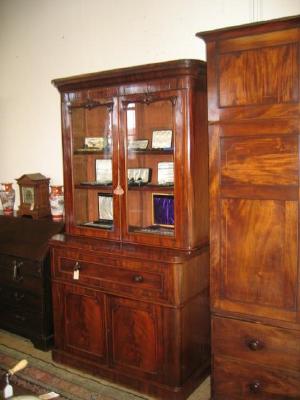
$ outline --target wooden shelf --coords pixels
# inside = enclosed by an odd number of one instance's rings
[[[139,191],[159,191],[163,192],[167,191],[170,192],[174,192],[174,186],[163,185],[147,184],[148,185],[138,186],[128,186],[128,190]],[[110,192],[112,192],[112,185],[109,185],[95,184],[91,182],[90,184],[86,183],[77,184],[75,185],[75,189],[97,189],[106,190]]]
[[[75,189],[95,189],[100,190],[98,189],[109,191],[107,192],[112,192],[112,185],[95,184],[91,182],[92,183],[85,183],[77,184],[75,185]]]
[[[142,227],[130,226],[129,229],[129,231],[134,233],[141,234],[151,234],[167,236],[174,236],[174,228],[161,227],[157,226]]]
[[[82,149],[84,150],[74,150],[74,155],[99,155],[112,156],[112,149],[96,150],[86,150]]]
[[[174,153],[174,149],[172,148],[170,149],[163,150],[161,149],[152,149],[140,150],[136,150],[128,149],[128,154],[148,155],[171,155]]]
[[[162,185],[148,184],[146,185],[141,186],[137,186],[131,185],[133,186],[128,186],[128,190],[131,191],[131,190],[136,191],[153,191],[166,192],[166,191],[170,192],[174,192],[174,185],[172,186],[166,185]]]

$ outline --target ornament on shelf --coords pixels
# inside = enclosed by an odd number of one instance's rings
[[[1,183],[0,197],[3,209],[4,216],[5,215],[11,215],[13,214],[15,198],[15,191],[12,186],[12,183]]]
[[[18,215],[23,216],[28,216],[34,218],[34,219],[48,216],[50,215],[49,192],[49,183],[50,179],[39,173],[32,174],[25,174],[20,177],[17,181],[20,191],[20,204],[18,212]]]
[[[64,201],[63,186],[59,185],[50,185],[50,196],[49,196],[51,211],[52,219],[55,221],[60,221],[63,219],[64,211]]]

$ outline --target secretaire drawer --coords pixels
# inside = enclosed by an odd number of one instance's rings
[[[54,251],[54,255],[52,269],[52,278],[69,282],[76,283],[112,291],[125,293],[148,298],[166,299],[170,296],[169,283],[169,276],[168,268],[155,264],[134,260],[96,257],[87,253],[82,253],[75,251],[69,251],[66,253],[58,251]]]
[[[27,309],[33,311],[38,312],[42,312],[43,302],[43,295],[38,291],[30,292],[0,284],[0,310],[4,310],[7,306],[15,308]]]
[[[293,371],[287,371],[283,369],[278,369],[267,367],[258,366],[254,364],[231,359],[228,357],[218,356],[213,358],[213,366],[215,383],[213,396],[214,400],[248,400],[252,399],[267,400],[273,399],[280,400],[295,400],[300,398],[300,374]]]
[[[21,288],[25,289],[29,291],[34,291],[37,293],[41,293],[42,289],[41,287],[42,283],[42,274],[41,263],[21,258],[3,255],[0,254],[0,284],[12,286],[16,288]]]
[[[42,314],[35,311],[24,310],[12,308],[7,307],[7,308],[1,310],[1,328],[2,328],[14,331],[18,331],[20,334],[28,332],[34,332],[36,336],[36,334],[42,329],[43,323],[43,319]]]
[[[212,324],[212,337],[214,350],[216,354],[221,354],[262,365],[276,367],[300,372],[300,332],[292,330],[277,328],[260,324],[218,317],[213,317]]]

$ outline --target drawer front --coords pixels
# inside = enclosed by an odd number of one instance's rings
[[[52,269],[53,278],[68,282],[77,283],[118,293],[129,294],[140,297],[148,298],[167,299],[170,297],[169,278],[169,269],[164,266],[135,260],[111,258],[108,257],[104,258],[90,254],[67,250],[67,252],[61,251],[54,251],[54,255]]]
[[[14,308],[20,308],[38,312],[42,312],[43,296],[39,296],[34,293],[30,293],[30,292],[11,287],[8,287],[0,284],[0,310],[1,310],[7,307]]]
[[[15,257],[0,255],[0,284],[6,284],[18,288],[23,288],[23,289],[41,292],[42,272],[42,267],[40,262],[36,262]]]
[[[43,321],[42,314],[40,313],[20,309],[16,309],[8,307],[1,307],[0,312],[0,326],[5,329],[11,329],[11,327],[14,331],[18,330],[21,334],[21,332],[34,332],[41,331],[43,325]]]
[[[300,372],[300,332],[292,330],[277,328],[254,323],[218,317],[213,317],[212,324],[212,334],[213,346],[216,354],[220,354],[261,365],[292,370]]]
[[[253,364],[219,356],[214,358],[213,362],[214,378],[213,400],[247,400],[253,399],[266,400],[275,399],[277,400],[300,399],[300,375],[295,372],[258,366]]]

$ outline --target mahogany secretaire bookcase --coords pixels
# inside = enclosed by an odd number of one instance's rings
[[[54,360],[73,366],[165,399],[185,399],[207,373],[210,363],[210,331],[208,289],[209,262],[208,257],[208,161],[206,63],[194,60],[179,60],[55,80],[54,84],[61,93],[65,202],[66,234],[57,236],[51,241],[52,255],[52,277],[55,339]]]
[[[211,278],[213,399],[218,400],[275,399],[300,399],[300,307],[299,234],[299,153],[300,107],[299,69],[300,16],[201,33],[197,35],[206,41],[207,48],[209,131],[210,171],[210,222]]]

